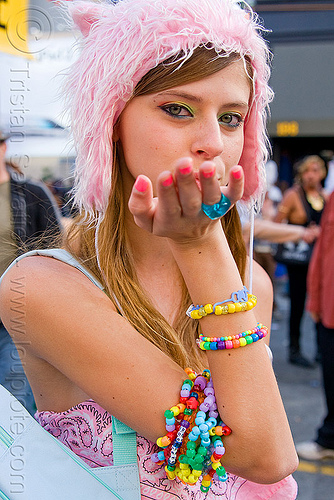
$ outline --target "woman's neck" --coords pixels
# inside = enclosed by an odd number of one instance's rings
[[[159,236],[154,235],[137,226],[134,221],[131,212],[126,215],[127,234],[136,268],[148,267],[148,269],[157,268],[176,265],[174,258],[169,246],[167,239]]]
[[[162,237],[155,236],[140,228],[131,220],[132,214],[127,214],[127,232],[138,280],[141,286],[147,293],[157,310],[168,320],[170,324],[173,324],[178,313],[183,294],[184,281],[169,246],[167,239]]]
[[[303,188],[306,194],[310,196],[319,196],[320,194],[320,192],[319,187],[315,186],[303,186]]]

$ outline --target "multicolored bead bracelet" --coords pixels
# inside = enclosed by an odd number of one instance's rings
[[[200,319],[205,316],[212,314],[219,315],[229,314],[237,312],[241,312],[253,309],[257,302],[257,297],[249,292],[247,288],[244,285],[243,289],[238,291],[231,294],[231,298],[224,301],[215,303],[216,304],[196,305],[193,304],[187,309],[186,314],[193,319]]]
[[[209,369],[199,375],[187,367],[186,372],[189,378],[183,382],[180,397],[180,402],[165,412],[167,434],[157,440],[157,445],[162,449],[158,452],[153,454],[151,458],[154,463],[166,463],[165,468],[167,476],[170,480],[178,479],[185,484],[194,485],[201,477],[201,492],[208,492],[213,480],[227,481],[227,474],[220,461],[225,452],[221,436],[230,434],[232,430],[220,420],[216,403],[214,390]]]
[[[232,349],[242,347],[253,343],[265,337],[268,333],[268,328],[258,322],[257,327],[251,330],[248,330],[239,334],[231,336],[217,337],[207,337],[200,335],[196,342],[198,346],[201,350],[217,350]]]

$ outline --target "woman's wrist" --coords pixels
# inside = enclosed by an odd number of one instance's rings
[[[168,238],[168,240],[172,253],[173,251],[174,256],[179,254],[188,253],[195,253],[207,250],[218,245],[225,245],[228,252],[229,248],[228,243],[220,221],[217,221],[204,233],[200,236],[192,237],[194,238],[174,239]]]
[[[233,257],[220,223],[216,230],[211,232],[204,237],[188,243],[170,242],[171,251],[183,277],[193,302],[197,304],[211,303],[216,302],[231,295],[232,292],[242,289],[243,285],[236,262]]]

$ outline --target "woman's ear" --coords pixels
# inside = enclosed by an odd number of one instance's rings
[[[104,7],[101,5],[82,1],[84,2],[73,2],[68,5],[69,12],[75,24],[80,30],[83,36],[88,36],[91,28],[93,24],[103,17]]]

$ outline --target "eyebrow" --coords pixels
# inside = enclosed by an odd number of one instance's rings
[[[203,101],[203,99],[201,97],[181,91],[164,91],[162,92],[157,94],[157,97],[163,97],[168,95],[173,96],[175,96],[190,100],[194,102],[202,103]]]
[[[158,97],[171,96],[178,97],[189,100],[196,103],[201,103],[203,102],[203,98],[189,93],[177,90],[178,91],[164,91],[155,95]],[[226,108],[244,108],[248,109],[249,105],[248,102],[242,101],[237,101],[233,102],[226,103],[221,107]]]

